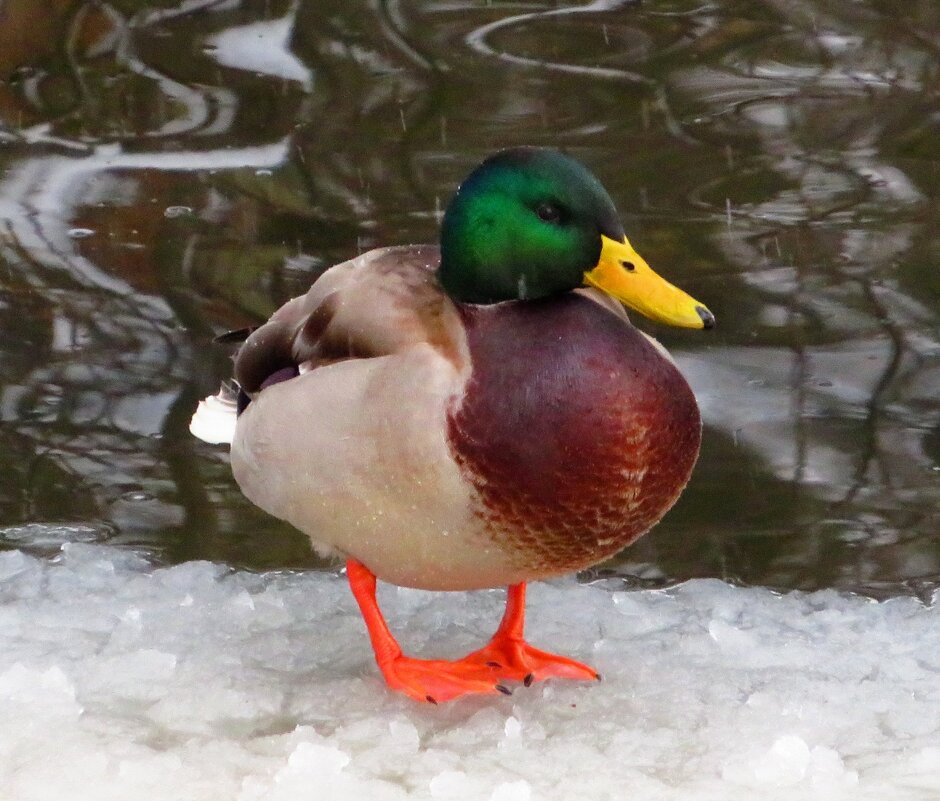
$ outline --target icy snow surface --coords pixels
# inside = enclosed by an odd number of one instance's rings
[[[504,696],[467,699],[441,706],[417,705],[386,690],[378,678],[364,630],[343,578],[321,573],[249,574],[202,562],[157,570],[138,556],[106,545],[67,542],[53,562],[15,551],[0,553],[0,797],[5,801],[108,799],[274,801],[314,799],[479,799],[483,801],[733,799],[940,799],[940,610],[905,597],[879,603],[829,592],[785,595],[698,580],[669,591],[619,591],[567,581],[532,586],[528,632],[533,642],[592,661],[605,676],[601,684],[541,684]],[[383,587],[380,597],[409,651],[452,657],[477,647],[492,631],[501,612],[502,593],[434,594]]]

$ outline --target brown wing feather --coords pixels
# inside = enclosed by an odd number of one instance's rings
[[[428,343],[455,361],[459,358],[452,331],[445,323],[444,307],[447,301],[440,288],[435,275],[439,260],[439,252],[436,246],[421,245],[378,249],[333,267],[321,276],[306,294],[293,299],[277,310],[267,322],[250,334],[235,358],[235,377],[248,394],[258,391],[269,376],[282,369],[304,365],[309,369],[342,360],[368,358],[392,354],[419,343]]]

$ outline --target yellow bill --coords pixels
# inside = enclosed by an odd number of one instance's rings
[[[632,309],[655,321],[676,326],[700,329],[715,326],[715,318],[705,306],[655,273],[641,256],[635,251],[626,238],[621,243],[602,235],[602,249],[597,265],[583,275],[585,284],[598,288]]]

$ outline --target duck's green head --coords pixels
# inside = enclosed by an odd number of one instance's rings
[[[653,320],[691,328],[711,328],[715,320],[707,308],[654,273],[628,242],[612,201],[600,182],[583,165],[553,149],[517,148],[499,152],[479,165],[457,190],[445,213],[441,234],[441,262],[439,277],[446,292],[458,302],[484,304],[516,299],[533,299],[565,292],[586,285],[595,286]]]

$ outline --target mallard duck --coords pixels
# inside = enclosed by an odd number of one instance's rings
[[[251,502],[307,534],[319,552],[345,557],[348,580],[363,617],[386,684],[420,701],[439,702],[472,693],[509,692],[506,681],[600,678],[593,667],[531,647],[523,638],[526,582],[581,570],[615,554],[653,526],[677,500],[697,459],[701,433],[700,415],[691,389],[662,346],[629,323],[623,304],[656,321],[697,329],[713,327],[714,319],[706,307],[655,274],[628,241],[611,199],[599,181],[580,163],[551,149],[517,148],[499,152],[479,165],[459,187],[443,217],[439,245],[384,247],[337,265],[320,275],[306,294],[289,301],[243,341],[234,360],[238,397],[204,404],[194,418],[193,432],[209,440],[230,442],[233,476]],[[393,584],[429,590],[465,590],[508,586],[505,615],[488,645],[457,661],[416,659],[403,655],[376,602],[376,577]]]

